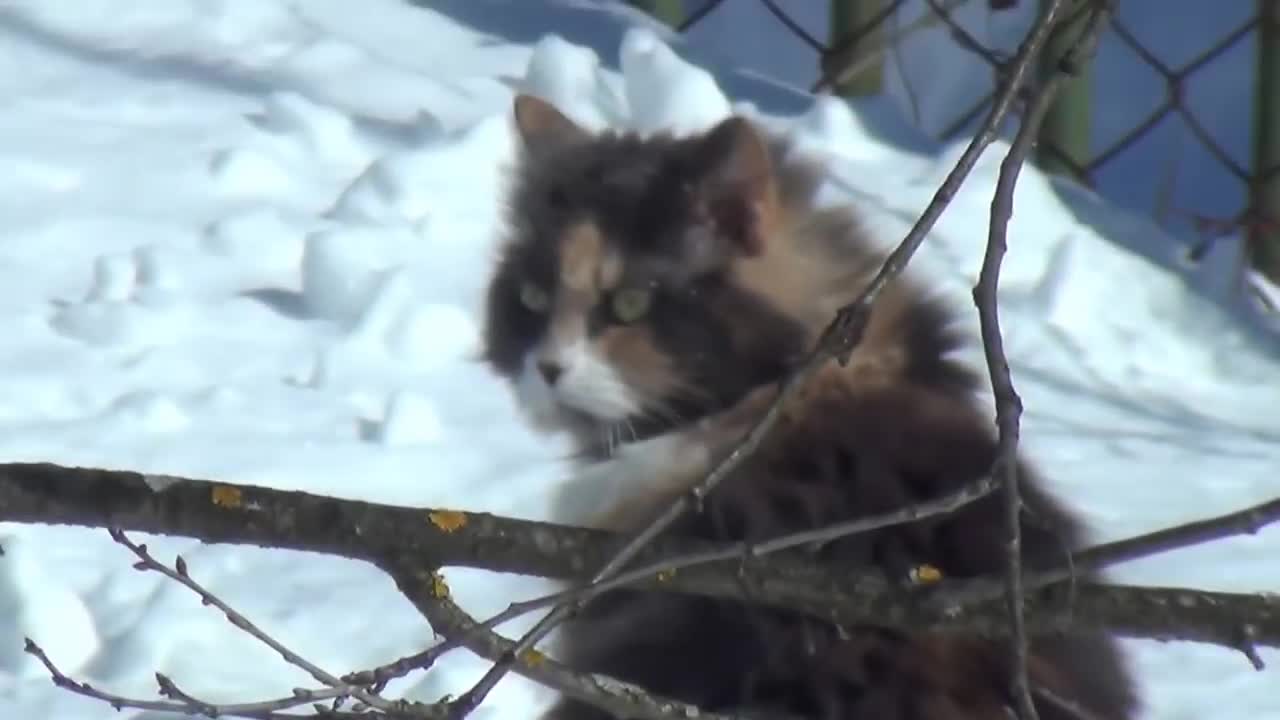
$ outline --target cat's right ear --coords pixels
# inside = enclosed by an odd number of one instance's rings
[[[550,103],[533,95],[517,94],[513,104],[513,114],[516,129],[525,147],[533,149],[586,139],[589,133]]]
[[[705,133],[694,147],[695,186],[701,211],[710,218],[718,235],[729,240],[748,257],[758,255],[765,251],[766,238],[772,235],[778,211],[778,191],[766,140],[752,123],[742,117],[730,116]]]

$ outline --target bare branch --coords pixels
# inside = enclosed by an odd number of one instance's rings
[[[121,529],[111,528],[109,532],[113,540],[130,550],[140,561],[133,566],[140,571],[155,571],[177,582],[198,595],[203,604],[213,606],[222,612],[231,624],[274,650],[287,662],[303,670],[328,687],[340,690],[342,695],[350,695],[373,707],[386,711],[402,711],[408,709],[405,703],[395,703],[357,686],[349,685],[299,655],[258,627],[237,611],[190,577],[184,558],[177,556],[173,569],[159,562],[150,554],[145,545],[132,542]]]
[[[639,582],[646,579],[692,567],[721,561],[760,557],[803,545],[828,543],[845,537],[895,525],[908,523],[952,512],[991,493],[997,485],[994,476],[988,475],[971,484],[944,496],[885,513],[836,523],[815,529],[793,533],[757,543],[739,542],[718,546],[714,549],[659,561],[620,574],[610,579],[590,586],[548,596],[540,601],[545,604],[580,598],[587,589],[595,593]],[[499,624],[511,618],[506,614],[519,607],[521,613],[536,609],[532,601],[514,606],[495,618]]]
[[[33,656],[45,667],[55,685],[86,697],[108,703],[118,711],[125,708],[195,714],[199,714],[198,708],[195,711],[185,704],[166,701],[148,701],[131,699],[98,690],[89,684],[77,681],[64,674],[53,662],[42,648],[29,638],[24,638],[24,651]],[[252,714],[247,717],[257,717]]]
[[[1003,344],[998,311],[998,288],[1001,265],[1007,246],[1008,225],[1013,213],[1013,197],[1020,171],[1031,152],[1064,74],[1061,69],[1072,60],[1077,68],[1082,52],[1092,55],[1109,9],[1109,2],[1098,2],[1076,46],[1051,77],[1036,92],[1009,150],[1002,161],[991,206],[988,239],[978,280],[973,290],[973,298],[978,310],[982,342],[995,398],[998,431],[997,458],[993,472],[999,478],[1004,492],[1007,541],[1006,594],[1011,624],[1010,647],[1013,660],[1013,691],[1020,720],[1038,720],[1027,672],[1027,638],[1024,620],[1021,547],[1022,504],[1019,485],[1017,457],[1022,403],[1015,389]],[[1053,30],[1066,0],[1053,0],[1044,10],[1038,26],[1027,39],[1024,48],[1035,56]]]
[[[603,676],[576,672],[535,649],[517,651],[514,642],[481,625],[453,602],[447,585],[437,571],[406,563],[400,557],[389,557],[380,565],[394,580],[401,591],[441,634],[451,638],[464,638],[463,644],[478,655],[494,662],[514,655],[513,667],[518,673],[551,687],[570,697],[589,703],[618,716],[643,720],[666,720],[695,717],[711,720],[731,720],[728,716],[712,713],[678,701],[661,697],[634,685]],[[480,702],[464,696],[451,703],[450,718],[472,711]],[[733,715],[744,720],[752,716]]]
[[[1068,580],[1075,575],[1106,569],[1115,565],[1237,535],[1255,534],[1263,528],[1280,520],[1280,499],[1274,499],[1251,507],[1210,518],[1199,520],[1096,546],[1071,555],[1063,567],[1024,574],[1024,591],[1030,591]],[[935,602],[955,605],[967,605],[987,601],[999,596],[1005,590],[1000,583],[984,579],[958,582],[955,588],[948,587]]]
[[[48,671],[55,685],[80,695],[109,704],[116,710],[131,709],[210,717],[239,717],[254,720],[291,720],[308,716],[280,713],[279,711],[334,698],[339,691],[333,689],[313,690],[298,689],[289,697],[257,702],[233,704],[215,704],[199,700],[177,689],[171,680],[160,673],[156,674],[161,693],[176,700],[143,700],[124,697],[100,690],[87,683],[76,681],[62,672],[39,645],[27,637],[24,648],[25,652],[35,657]],[[334,712],[316,715],[311,717],[350,718],[354,713]]]
[[[951,512],[991,492],[996,483],[992,474],[949,495],[891,512],[785,536],[758,544],[734,543],[699,552],[656,560],[592,587],[597,592],[637,584],[678,571],[712,563],[762,557],[771,553],[811,542],[825,542],[849,535]],[[1102,570],[1114,565],[1239,534],[1252,534],[1280,519],[1280,498],[1241,510],[1093,547],[1065,557],[1061,568],[1023,574],[1024,593],[1072,579],[1090,571]],[[998,598],[1006,592],[1004,579],[981,578],[944,580],[925,602],[937,610],[971,605]],[[513,603],[506,609],[479,624],[490,629],[524,614],[582,596],[583,589],[577,588]]]
[[[47,464],[0,464],[0,521],[107,528],[194,538],[210,543],[229,543],[315,552],[380,564],[391,556],[421,567],[466,567],[581,582],[588,568],[600,566],[629,541],[626,536],[610,532],[453,510],[399,507],[247,485],[238,486],[172,477],[150,486],[150,476],[134,472],[65,467]],[[846,624],[870,623],[906,630],[962,631],[991,636],[1005,635],[1009,621],[998,602],[1001,585],[993,578],[943,580],[911,603],[888,590],[880,572],[835,572],[798,554],[782,553],[749,562],[725,561],[689,567],[669,576],[638,581],[634,586],[702,596],[742,598],[744,584],[751,589],[750,601]],[[1068,626],[1101,628],[1129,637],[1207,642],[1237,650],[1241,625],[1252,625],[1258,647],[1280,647],[1280,595],[1217,592],[1083,582],[1078,585],[1069,623],[1058,615],[1062,591],[1054,581],[1027,591],[1028,632],[1052,632]],[[667,536],[638,554],[638,563],[649,564],[715,550],[717,544]],[[1280,518],[1280,499],[1245,511],[1261,526]],[[968,588],[986,588],[995,582],[996,594],[971,599]],[[1125,557],[1140,556],[1132,547]],[[1225,516],[1233,522],[1241,512]]]
[[[372,669],[350,673],[341,677],[344,683],[369,688],[372,692],[381,693],[389,681],[403,677],[414,671],[430,669],[441,656],[450,651],[462,647],[461,643],[451,639],[447,639],[427,649]],[[497,625],[506,620],[498,620]]]
[[[512,604],[503,611],[476,625],[480,628],[490,629],[524,614],[553,605],[580,600],[587,593],[598,593],[668,575],[679,570],[721,561],[756,558],[801,545],[830,542],[845,537],[893,525],[906,523],[951,512],[990,493],[996,485],[993,476],[985,476],[977,482],[936,499],[882,514],[838,523],[814,530],[785,535],[775,539],[755,544],[743,542],[733,543],[713,549],[660,560],[620,574],[608,580],[584,587],[575,588]]]

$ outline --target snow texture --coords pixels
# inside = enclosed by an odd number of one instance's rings
[[[563,439],[536,435],[519,417],[510,393],[476,359],[480,302],[499,230],[497,196],[514,150],[508,106],[516,88],[548,96],[586,124],[697,130],[736,109],[793,132],[831,162],[830,199],[857,202],[887,244],[901,237],[956,159],[962,145],[932,148],[892,100],[850,104],[819,99],[745,69],[718,50],[685,44],[630,10],[594,3],[441,0],[419,7],[391,0],[160,0],[13,1],[0,8],[0,278],[0,428],[0,458],[181,474],[413,506],[444,505],[531,518],[547,517],[549,489],[565,478]],[[1210,303],[1208,270],[1179,272],[1148,249],[1172,247],[1155,224],[1027,169],[1019,182],[1001,303],[1015,380],[1026,404],[1023,442],[1105,541],[1233,509],[1279,495],[1280,359],[1225,303]],[[56,689],[20,644],[29,635],[68,673],[116,693],[153,698],[156,670],[207,701],[247,701],[285,694],[309,679],[230,626],[178,584],[131,570],[131,556],[100,531],[0,523],[0,717],[67,720],[166,717],[112,708]],[[140,535],[162,561],[182,552],[194,577],[282,641],[334,674],[381,664],[432,642],[432,631],[384,577],[367,565],[303,553],[217,546]],[[1262,652],[1271,669],[1255,673],[1240,654],[1204,645],[1128,641],[1153,720],[1280,719],[1279,653]],[[1272,530],[1125,565],[1115,575],[1125,582],[1276,591],[1280,530]],[[968,308],[1003,144],[989,150],[917,259],[944,292]],[[482,616],[551,587],[543,580],[450,569],[448,579],[462,605]],[[466,690],[486,664],[459,651],[391,691],[427,701]],[[475,714],[479,720],[526,718],[551,696],[539,687],[511,676]],[[916,48],[916,61],[950,67],[941,50]]]

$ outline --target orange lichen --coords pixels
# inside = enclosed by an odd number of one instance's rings
[[[428,513],[430,522],[445,533],[450,533],[454,532],[465,525],[467,521],[467,516],[464,512],[449,510],[439,510]]]
[[[212,493],[212,502],[216,505],[223,507],[234,508],[240,507],[243,503],[243,496],[242,492],[239,488],[232,486],[220,484],[213,486]]]

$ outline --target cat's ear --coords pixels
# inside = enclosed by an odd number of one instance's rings
[[[778,194],[768,145],[758,129],[745,118],[734,116],[722,121],[704,134],[698,142],[695,153],[696,190],[701,211],[706,213],[718,236],[728,240],[740,251],[749,256],[761,255],[776,221],[778,210]]]
[[[513,104],[513,113],[515,126],[526,149],[558,145],[571,141],[588,138],[588,132],[547,101],[532,95],[518,93]]]

